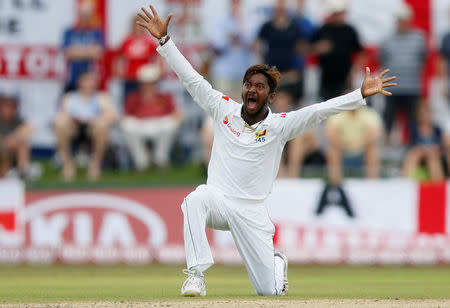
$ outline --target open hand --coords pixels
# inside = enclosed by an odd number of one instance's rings
[[[146,28],[151,35],[157,39],[159,39],[167,34],[168,25],[173,15],[171,12],[164,21],[161,20],[156,11],[152,5],[149,6],[153,14],[153,16],[144,8],[141,10],[146,14],[138,13],[138,16],[145,22],[139,21],[135,22],[140,26]]]
[[[382,79],[389,71],[389,69],[386,69],[381,73],[377,76],[373,78],[370,74],[370,69],[366,66],[366,71],[365,78],[361,87],[361,93],[364,98],[380,93],[384,95],[392,95],[392,93],[383,89],[389,87],[393,87],[397,85],[396,83],[388,83],[397,78],[394,76]]]

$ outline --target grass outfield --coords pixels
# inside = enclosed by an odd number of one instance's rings
[[[0,266],[0,304],[27,303],[101,302],[123,302],[173,301],[184,300],[179,295],[180,287],[185,277],[181,272],[182,266],[162,266],[158,265],[140,266],[53,266]],[[299,300],[304,299],[450,299],[450,266],[426,267],[358,267],[336,266],[290,266],[289,271],[290,290],[289,296],[277,299]],[[207,300],[251,300],[262,299],[255,295],[244,268],[239,266],[233,267],[216,265],[207,272]]]

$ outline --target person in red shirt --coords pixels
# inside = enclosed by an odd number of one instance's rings
[[[125,99],[131,91],[136,90],[138,86],[137,75],[137,71],[144,65],[151,63],[158,64],[162,69],[162,62],[157,55],[156,49],[158,45],[156,41],[145,33],[145,31],[140,27],[136,25],[137,18],[134,18],[133,20],[131,33],[125,38],[117,52],[116,65],[116,75],[124,80],[123,83],[123,96]]]
[[[135,167],[138,171],[142,171],[148,168],[151,161],[151,157],[146,145],[147,140],[152,141],[154,156],[153,162],[158,168],[163,169],[167,167],[169,159],[169,152],[182,118],[171,95],[159,92],[157,81],[158,82],[160,78],[160,68],[156,65],[145,65],[140,68],[137,73],[139,84],[138,89],[128,94],[125,104],[124,117],[121,124],[129,151],[133,160]]]

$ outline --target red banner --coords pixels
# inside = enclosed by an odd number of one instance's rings
[[[275,183],[273,191],[268,200],[268,210],[277,230],[274,240],[276,248],[284,251],[292,263],[425,264],[450,263],[449,201],[446,197],[450,182],[430,185],[417,183],[407,180],[391,180],[375,181],[347,180],[340,191],[327,189],[321,180],[280,180]],[[23,200],[23,191],[20,184],[0,183],[0,263],[146,263],[151,262],[174,263],[184,263],[183,226],[183,217],[180,206],[184,198],[194,188],[125,189],[121,190],[57,191],[27,192],[25,206]],[[235,263],[241,260],[230,233],[206,229],[216,262],[223,263]]]

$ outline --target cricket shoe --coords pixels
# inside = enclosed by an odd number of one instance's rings
[[[287,258],[284,254],[280,252],[276,252],[274,255],[275,257],[279,257],[280,258],[284,261],[283,276],[283,283],[281,291],[279,294],[279,295],[284,296],[288,294],[289,285],[288,281],[288,277],[287,273],[288,269],[288,262]]]
[[[188,275],[181,288],[181,295],[186,297],[190,297],[205,296],[206,294],[206,290],[205,279],[203,275],[198,274],[198,272],[194,270],[184,269],[183,272],[184,274]]]

